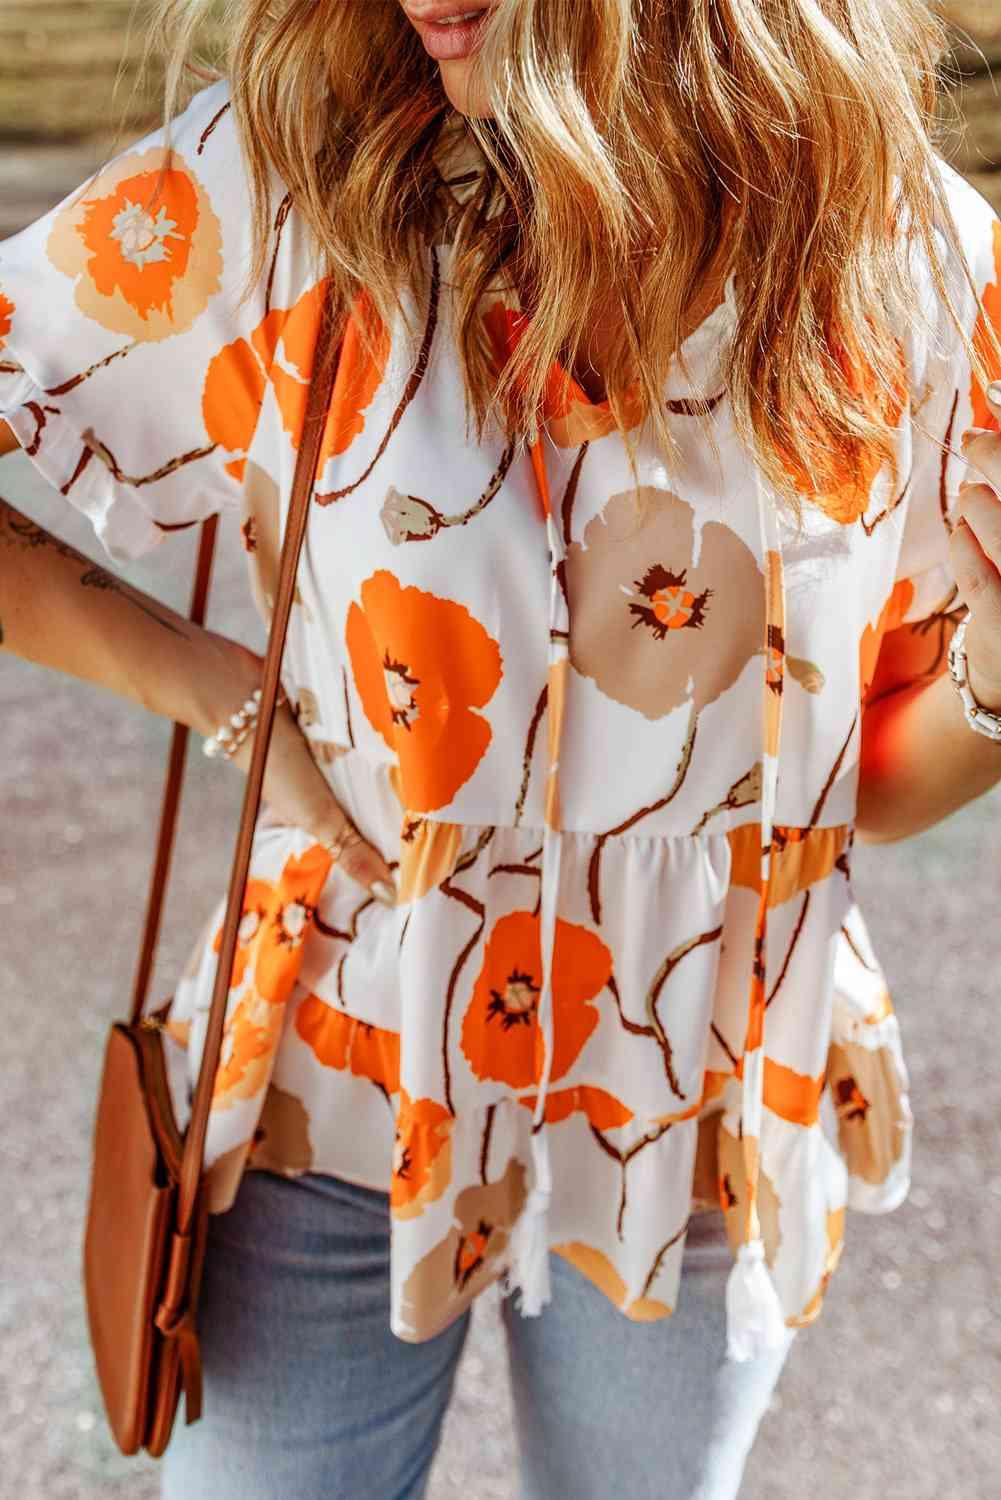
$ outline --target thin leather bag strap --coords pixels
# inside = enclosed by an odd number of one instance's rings
[[[329,296],[323,312],[285,530],[278,583],[264,665],[258,720],[253,739],[253,753],[246,785],[222,931],[219,956],[200,1069],[184,1144],[177,1214],[177,1235],[186,1236],[190,1230],[203,1167],[205,1140],[224,1027],[227,1001],[254,835],[275,714],[281,664],[296,580],[296,575],[317,469],[321,442],[331,403],[339,356],[329,357],[331,306]]]
[[[188,725],[175,723],[170,746],[154,862],[149,888],[142,940],[134,982],[130,1025],[136,1025],[142,1016],[149,986],[162,918],[164,899],[173,851],[189,733]],[[199,625],[204,623],[219,517],[213,514],[202,523],[189,615],[192,622]]]

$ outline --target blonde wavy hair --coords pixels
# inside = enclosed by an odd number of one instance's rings
[[[901,377],[900,331],[917,315],[907,248],[918,242],[981,380],[986,380],[981,340],[972,345],[950,298],[936,235],[963,261],[935,159],[945,27],[923,0],[499,0],[470,73],[490,112],[463,118],[445,96],[438,70],[396,0],[154,0],[156,36],[167,39],[166,121],[176,112],[189,70],[202,79],[193,46],[206,13],[215,13],[253,191],[256,256],[252,277],[263,275],[274,223],[273,169],[313,236],[335,286],[340,318],[362,287],[385,322],[399,309],[402,287],[420,296],[430,277],[427,247],[446,227],[452,240],[458,350],[478,440],[492,414],[511,437],[533,431],[553,361],[576,362],[597,288],[610,289],[621,305],[621,327],[603,372],[610,405],[633,458],[636,398],[669,467],[678,456],[660,397],[697,292],[734,278],[739,313],[724,375],[739,432],[752,443],[772,488],[798,512],[803,489],[821,494],[833,475],[853,472],[863,449],[893,463]],[[499,377],[479,314],[484,295],[516,286],[531,323]],[[438,166],[452,138],[475,152],[479,167],[462,202],[449,194]],[[1001,347],[984,318],[993,352],[1001,369]]]

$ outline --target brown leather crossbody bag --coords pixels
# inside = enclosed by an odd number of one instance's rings
[[[203,1407],[197,1304],[208,1231],[203,1150],[224,1028],[228,993],[279,685],[279,677],[299,558],[338,361],[330,356],[329,303],[323,318],[285,530],[278,584],[264,665],[258,723],[242,807],[205,1042],[188,1125],[182,1135],[172,1104],[161,1027],[169,1002],[153,1015],[144,1015],[174,839],[188,735],[187,726],[174,725],[156,852],[130,1017],[110,1026],[93,1134],[93,1160],[83,1248],[83,1282],[90,1337],[109,1426],[120,1451],[161,1456],[168,1445],[183,1389],[187,1424],[199,1419]],[[204,619],[216,532],[215,516],[203,523],[190,614],[199,625]]]

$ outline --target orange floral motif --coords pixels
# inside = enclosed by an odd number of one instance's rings
[[[369,1079],[390,1095],[399,1090],[400,1044],[399,1033],[378,1027],[336,1009],[311,993],[301,1001],[295,1012],[295,1030],[323,1065]]]
[[[553,1252],[562,1256],[605,1294],[624,1315],[634,1321],[645,1322],[657,1321],[672,1314],[673,1308],[661,1300],[645,1296],[629,1301],[626,1284],[606,1253],[581,1241],[569,1241],[552,1247]]]
[[[251,878],[245,887],[242,916],[237,931],[237,942],[230,982],[230,989],[239,988],[243,981],[249,961],[271,909],[274,888],[268,883]],[[213,951],[218,953],[221,949],[222,929],[221,923],[214,936]]]
[[[361,603],[350,605],[346,625],[346,642],[365,716],[398,757],[404,806],[417,813],[444,807],[474,772],[492,739],[489,722],[475,710],[486,706],[503,676],[499,647],[464,606],[413,587],[403,587],[392,573],[380,569],[361,585]]]
[[[282,1024],[282,1011],[264,1001],[252,990],[235,1007],[225,1026],[221,1053],[213,1090],[213,1108],[224,1110],[239,1100],[252,1098],[264,1085],[279,1038]]]
[[[871,447],[859,442],[848,452],[819,454],[815,460],[813,478],[790,451],[783,449],[778,454],[800,493],[834,520],[846,525],[853,524],[865,513],[873,485],[882,465],[880,457]],[[841,342],[831,339],[832,345],[849,394],[869,412],[892,427],[899,425],[908,394],[907,364],[903,349],[898,344],[898,367],[891,390],[887,390],[872,371]],[[808,430],[817,426],[808,408],[802,420]]]
[[[773,829],[769,906],[777,906],[827,877],[834,868],[847,843],[848,825],[823,826],[810,829],[776,825]],[[759,822],[749,822],[730,829],[727,836],[731,851],[730,884],[757,891],[760,887],[761,863],[761,828]]]
[[[397,1115],[390,1195],[391,1212],[398,1220],[417,1217],[427,1204],[438,1199],[450,1183],[452,1174],[451,1142],[454,1117],[444,1105],[430,1098],[411,1100],[406,1090],[401,1087],[399,1110]]]
[[[367,292],[363,290],[354,302],[345,331],[339,369],[320,453],[318,475],[322,474],[327,459],[345,452],[364,427],[364,413],[381,383],[390,349],[389,334]],[[286,315],[277,344],[278,356],[271,365],[270,373],[285,429],[296,448],[300,441],[327,283],[324,279],[302,296]],[[372,344],[371,352],[365,348],[361,329],[366,331]]]
[[[301,856],[293,856],[287,861],[273,894],[268,916],[259,939],[254,978],[255,988],[264,999],[275,1005],[282,1005],[290,996],[298,974],[301,961],[301,946],[315,914],[318,899],[332,862],[332,855],[321,845],[314,845]]]
[[[4,348],[6,338],[11,330],[13,314],[16,306],[0,291],[0,351]]]
[[[540,918],[531,912],[517,911],[498,919],[486,943],[483,961],[462,1026],[461,1047],[473,1071],[480,1079],[494,1079],[519,1089],[539,1081],[544,1059],[542,1038],[536,1017],[542,978]],[[566,1074],[598,1024],[599,1016],[591,1002],[603,990],[612,974],[612,954],[599,937],[588,929],[557,918],[553,966],[553,1015],[554,1049],[550,1076],[554,1081]]]
[[[551,367],[543,392],[542,418],[546,424],[547,434],[559,448],[575,447],[586,441],[592,441],[618,429],[609,401],[593,402],[573,376],[556,360]],[[496,300],[483,315],[483,324],[493,356],[494,375],[499,374],[524,335],[530,320],[522,311],[508,307],[502,300]],[[642,421],[643,411],[639,383],[635,382],[629,388],[624,399],[625,431],[633,430]]]
[[[206,373],[202,397],[203,419],[210,439],[235,456],[226,468],[240,481],[269,380],[274,389],[284,428],[297,448],[304,419],[315,345],[327,282],[322,280],[307,290],[290,309],[272,309],[249,335],[224,346],[213,358]],[[363,413],[381,383],[389,350],[388,332],[379,320],[365,292],[353,303],[346,327],[335,386],[321,448],[318,474],[329,458],[345,451],[364,427]],[[374,339],[375,355],[365,351],[358,323],[366,323]]]
[[[882,608],[875,626],[867,624],[860,639],[859,678],[860,702],[865,705],[875,676],[881,643],[884,635],[900,626],[912,602],[915,588],[909,579],[903,578],[897,581]]]
[[[612,1129],[626,1124],[634,1118],[634,1113],[611,1094],[599,1088],[586,1085],[580,1085],[546,1094],[545,1118],[548,1123],[559,1123],[569,1118],[575,1112],[583,1113],[596,1129]],[[519,1103],[534,1111],[536,1100],[536,1095],[519,1096]]]
[[[583,540],[567,549],[566,576],[570,612],[574,625],[570,643],[571,661],[578,672],[593,679],[603,694],[655,720],[690,700],[699,711],[730,688],[763,641],[765,594],[762,574],[753,553],[732,529],[712,520],[701,527],[698,566],[693,566],[695,532],[693,507],[670,491],[645,486],[638,491],[614,495],[585,529]]]
[[[221,287],[222,239],[220,224],[198,179],[177,153],[156,147],[140,153],[130,153],[103,170],[91,184],[56,215],[45,249],[52,264],[76,281],[76,303],[82,312],[105,328],[141,342],[160,340],[189,329]]]
[[[242,481],[246,456],[254,436],[267,382],[256,351],[251,344],[241,338],[222,348],[209,364],[202,392],[202,414],[207,436],[226,451],[237,456],[226,465],[233,478]]]
[[[974,334],[974,343],[992,379],[1001,378],[1001,366],[989,340],[987,329],[987,322],[1001,338],[1001,218],[993,221],[993,246],[995,270],[995,280],[987,285],[983,294],[984,314],[980,314]],[[973,408],[973,425],[981,428],[999,430],[998,420],[987,404],[983,389],[974,376],[971,392]]]

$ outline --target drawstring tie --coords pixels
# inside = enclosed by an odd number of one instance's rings
[[[738,1074],[741,1079],[740,1143],[746,1187],[741,1243],[726,1285],[727,1357],[741,1363],[784,1344],[789,1335],[777,1290],[767,1266],[758,1209],[761,1135],[763,1111],[768,962],[767,941],[771,862],[781,735],[785,655],[785,591],[781,535],[775,497],[765,485],[755,457],[751,453],[765,582],[765,620],[761,755],[762,774],[760,888],[749,995],[748,1022]]]
[[[541,874],[540,915],[541,979],[537,1016],[543,1059],[533,1115],[531,1145],[534,1183],[510,1236],[509,1289],[520,1291],[519,1312],[536,1316],[550,1299],[548,1209],[553,1189],[546,1110],[554,1043],[552,986],[562,849],[559,785],[559,760],[563,733],[565,684],[569,663],[568,649],[569,613],[563,585],[565,548],[560,526],[553,516],[540,432],[531,439],[531,459],[547,530],[551,568],[547,694],[548,760]]]

